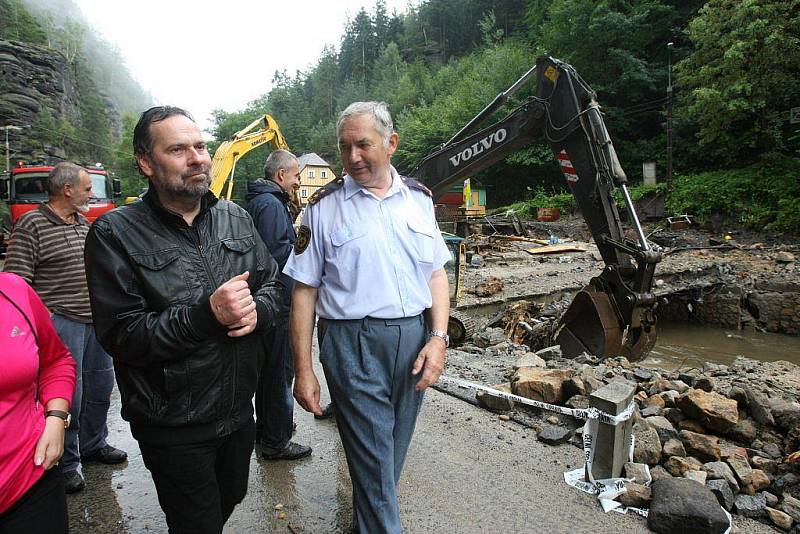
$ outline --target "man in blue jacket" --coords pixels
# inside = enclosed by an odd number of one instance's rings
[[[270,460],[294,460],[311,455],[312,448],[292,441],[294,400],[292,394],[292,385],[294,377],[293,359],[289,341],[288,314],[277,318],[275,326],[264,337],[265,358],[260,372],[256,396],[256,443],[261,445],[261,457]],[[290,151],[280,149],[271,152],[264,165],[265,178],[248,183],[247,209],[254,221],[259,234],[281,270],[293,248],[296,236],[289,207],[292,192],[300,183],[299,161]],[[287,289],[284,298],[288,311],[293,280],[286,275],[280,274]]]

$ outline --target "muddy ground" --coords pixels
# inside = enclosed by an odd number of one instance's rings
[[[634,515],[604,514],[595,497],[577,491],[564,483],[563,472],[581,466],[582,450],[569,444],[552,447],[536,441],[536,431],[434,389],[428,392],[400,484],[399,497],[403,530],[410,533],[563,532],[595,534],[648,532],[644,519]],[[349,475],[334,421],[318,421],[298,407],[295,418],[299,426],[295,439],[315,448],[312,457],[294,462],[269,462],[252,457],[248,495],[227,523],[225,533],[278,532],[335,533],[348,532],[352,512]],[[125,422],[119,417],[119,398],[115,391],[109,419],[109,442],[128,451],[130,460],[121,466],[86,465],[86,490],[68,497],[71,531],[84,534],[167,532],[151,479]],[[734,516],[735,527],[754,534],[774,532],[770,527],[752,520]]]

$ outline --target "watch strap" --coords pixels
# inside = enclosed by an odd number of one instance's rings
[[[70,414],[67,412],[59,410],[49,410],[45,412],[45,417],[57,417],[63,420],[65,425],[65,428],[68,427],[70,420]]]
[[[431,330],[430,332],[430,336],[433,336],[441,338],[445,343],[446,347],[449,347],[450,341],[449,335],[445,331],[437,330]]]

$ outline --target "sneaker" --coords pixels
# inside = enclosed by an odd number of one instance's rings
[[[313,414],[315,419],[328,419],[334,416],[334,405],[332,401],[322,409],[322,415]]]
[[[287,445],[281,450],[277,450],[266,447],[262,447],[261,457],[266,460],[295,460],[309,456],[312,452],[312,447],[301,445],[290,440]]]
[[[127,453],[110,445],[106,444],[106,445],[94,453],[81,457],[82,462],[98,462],[106,464],[119,464],[127,460]]]
[[[65,488],[65,494],[71,494],[76,493],[84,489],[85,485],[85,482],[81,474],[76,470],[73,470],[62,473],[64,478]]]

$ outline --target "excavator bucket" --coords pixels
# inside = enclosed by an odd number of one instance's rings
[[[651,350],[656,341],[656,327],[652,326],[646,331],[642,328],[631,328],[624,332],[609,296],[591,286],[586,286],[576,295],[563,317],[556,340],[561,347],[564,358],[574,358],[585,352],[601,358],[619,356],[623,356],[632,361],[639,361]]]
[[[613,307],[609,298],[605,293],[597,292],[592,286],[586,286],[576,295],[566,312],[561,319],[561,325],[556,340],[561,347],[564,358],[574,358],[585,352],[601,358],[620,352],[622,341],[623,333]]]

